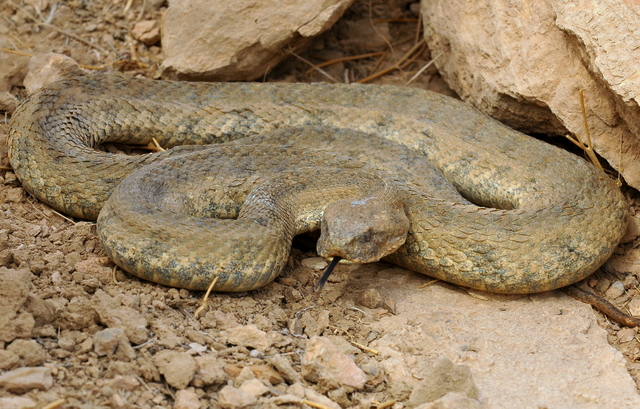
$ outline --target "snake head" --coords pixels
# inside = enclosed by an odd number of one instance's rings
[[[403,206],[398,202],[388,199],[382,199],[374,196],[359,200],[344,199],[328,205],[324,212],[321,227],[321,233],[317,246],[318,254],[324,257],[340,257],[355,262],[362,263],[375,262],[392,253],[404,244],[410,225]]]

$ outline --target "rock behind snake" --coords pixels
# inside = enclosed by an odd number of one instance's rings
[[[576,282],[593,272],[609,257],[625,230],[628,207],[618,187],[603,173],[576,156],[512,130],[460,102],[422,90],[387,86],[240,83],[204,84],[153,81],[112,76],[97,76],[64,80],[35,93],[22,103],[12,118],[9,134],[9,156],[17,177],[31,194],[61,211],[76,217],[95,219],[118,183],[136,169],[164,158],[183,154],[187,148],[135,157],[99,152],[93,148],[107,141],[146,145],[154,136],[162,146],[227,142],[244,137],[290,128],[315,126],[335,130],[335,134],[370,134],[401,145],[423,157],[436,169],[436,181],[429,188],[407,179],[405,206],[411,227],[405,244],[385,260],[437,278],[478,289],[504,293],[529,293],[553,289]],[[413,159],[388,157],[387,172],[414,166]],[[181,281],[169,273],[155,281],[181,286]],[[236,291],[255,287],[243,285],[244,279],[238,277]],[[185,163],[183,171],[199,166],[198,162]],[[246,249],[245,257],[250,258],[256,249]],[[181,225],[167,227],[180,232]],[[453,187],[445,188],[442,179]]]

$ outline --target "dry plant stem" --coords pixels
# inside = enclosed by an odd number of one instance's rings
[[[372,53],[364,54],[354,56],[344,57],[336,59],[329,60],[319,64],[314,65],[314,68],[311,68],[305,73],[310,74],[316,68],[322,68],[338,63],[342,62],[368,58],[376,56],[383,55],[385,52],[376,52]]]
[[[435,279],[417,287],[419,289],[425,288],[434,284],[441,280]]]
[[[566,294],[578,300],[591,305],[614,321],[625,326],[632,327],[640,327],[640,318],[637,318],[623,312],[606,300],[588,291],[583,290],[575,285],[562,288],[562,289]]]
[[[307,64],[314,70],[318,72],[330,80],[335,83],[340,83],[340,81],[336,79],[325,71],[321,69],[316,65],[295,53],[291,52],[292,55]]]
[[[422,30],[422,24],[423,20],[421,10],[419,13],[419,17],[417,23],[415,37],[414,43],[420,42],[419,41]]]
[[[7,0],[12,6],[21,11],[35,23],[40,26],[50,29],[64,35],[74,39],[90,47],[94,48],[99,51],[105,55],[109,54],[105,49],[82,38],[74,34],[60,29],[53,25],[46,23],[40,22],[37,18],[32,15],[25,9],[16,4],[11,0]]]
[[[586,153],[593,165],[600,169],[604,171],[595,154],[595,152],[593,149],[590,132],[587,120],[586,109],[584,99],[584,94],[583,90],[579,90],[579,97],[585,132],[587,139],[587,144],[585,144],[580,140],[578,136],[574,138],[569,135],[566,136],[570,141],[580,148]]]
[[[305,404],[314,408],[321,409],[331,409],[331,408],[322,404],[307,400],[308,399],[304,399],[301,401],[304,405]]]
[[[395,54],[394,49],[393,51],[393,46],[389,40],[383,35],[379,32],[374,23],[374,22],[372,14],[372,4],[373,0],[370,0],[369,3],[368,11],[369,17],[369,22],[372,28],[381,39],[385,42],[386,42],[391,52]]]
[[[33,54],[31,54],[14,50],[4,48],[0,48],[0,52],[10,53],[13,54],[21,56],[29,57],[33,57]]]
[[[441,52],[435,56],[413,76],[410,80],[405,83],[405,86],[407,86],[416,79],[428,68],[444,53],[442,52]]]
[[[112,279],[114,283],[114,284],[119,285],[120,283],[117,279],[116,275],[117,271],[117,266],[114,266],[112,270]]]
[[[398,402],[395,400],[392,400],[381,403],[373,402],[376,406],[376,409],[384,409],[393,406],[393,405]]]
[[[52,402],[43,407],[42,409],[54,409],[59,407],[67,401],[64,399],[59,399],[57,400]]]
[[[391,66],[356,82],[363,84],[378,78],[388,73],[397,69],[401,69],[404,63],[412,57],[421,47],[425,45],[425,41],[421,40],[420,42],[416,44],[398,61]]]
[[[212,281],[203,298],[201,305],[194,313],[194,318],[196,318],[197,320],[198,315],[206,308],[209,296],[213,288],[217,282],[219,277],[217,275]]]

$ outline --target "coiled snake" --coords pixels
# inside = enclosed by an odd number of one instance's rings
[[[275,278],[286,263],[293,235],[323,226],[320,254],[351,257],[359,261],[380,258],[434,277],[477,289],[503,293],[533,293],[566,286],[588,276],[610,256],[625,230],[628,205],[616,184],[583,159],[512,130],[456,100],[422,90],[388,86],[251,83],[188,83],[155,81],[112,75],[96,75],[63,80],[34,93],[21,104],[12,117],[9,133],[9,158],[19,180],[34,197],[71,216],[98,220],[98,233],[107,251],[117,264],[135,275],[163,284],[202,290],[218,275],[217,291],[241,291],[259,288]],[[140,156],[107,153],[94,149],[105,142],[146,145],[154,137],[165,147],[231,142],[206,148],[188,146]],[[238,139],[253,135],[251,142]]]

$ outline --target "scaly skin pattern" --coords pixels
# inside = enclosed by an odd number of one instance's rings
[[[165,147],[235,141],[242,137],[279,131],[297,127],[330,128],[335,135],[376,135],[357,143],[364,146],[378,138],[403,147],[428,161],[439,177],[431,189],[408,179],[399,184],[410,226],[405,245],[384,259],[427,275],[473,288],[500,293],[534,293],[573,284],[592,273],[609,257],[625,231],[628,206],[616,183],[583,159],[508,128],[459,101],[422,90],[387,86],[249,83],[191,83],[155,81],[111,75],[83,77],[60,81],[26,98],[13,115],[9,131],[9,158],[17,176],[31,195],[72,216],[94,220],[120,181],[144,165],[200,148],[186,147],[137,157],[105,153],[93,149],[104,142],[147,144],[153,136]],[[248,277],[246,272],[229,270],[236,283],[230,291],[244,291],[273,280],[279,270]],[[393,168],[414,168],[414,159],[404,162],[409,155],[393,155],[372,166],[382,168],[393,176]],[[169,271],[155,280],[164,284],[189,287],[190,278],[174,278]],[[267,257],[248,244],[244,258]],[[199,166],[197,162],[186,162],[178,174]],[[244,155],[251,156],[256,148],[247,147]],[[233,236],[221,232],[220,241]],[[313,160],[306,167],[313,172]],[[455,189],[464,196],[456,199]],[[171,217],[161,222],[172,224]]]

